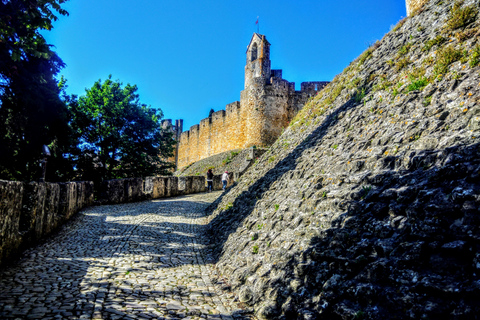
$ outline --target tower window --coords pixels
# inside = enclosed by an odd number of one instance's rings
[[[254,43],[251,50],[251,61],[253,61],[257,59],[258,53],[257,54],[258,50],[257,45],[258,44]]]

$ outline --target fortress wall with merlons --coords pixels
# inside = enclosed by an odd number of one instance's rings
[[[187,165],[213,155],[226,151],[240,148],[244,145],[245,141],[243,133],[243,127],[245,123],[245,118],[240,112],[240,103],[238,101],[227,105],[226,110],[215,111],[211,116],[200,121],[200,124],[192,126],[189,130],[181,133],[178,143],[178,169]]]
[[[301,91],[295,91],[295,84],[280,78],[271,77],[266,85],[261,78],[252,79],[249,87],[241,92],[241,102],[236,101],[227,105],[225,110],[214,112],[211,116],[200,121],[200,124],[192,126],[189,130],[179,134],[178,145],[178,157],[177,170],[210,156],[227,151],[248,148],[252,146],[267,147],[275,141],[290,121],[303,106],[307,100],[321,90],[329,82],[305,82],[301,84]]]

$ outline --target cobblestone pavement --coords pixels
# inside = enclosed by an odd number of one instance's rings
[[[244,318],[230,291],[224,290],[228,285],[210,281],[215,273],[212,260],[205,251],[201,235],[205,220],[203,210],[222,193],[212,192],[167,199],[154,200],[138,203],[90,207],[81,212],[56,235],[35,248],[27,250],[19,261],[0,272],[0,319],[200,319],[231,319]]]

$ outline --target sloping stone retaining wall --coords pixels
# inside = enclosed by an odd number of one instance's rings
[[[43,183],[33,182],[28,183],[0,180],[0,265],[6,263],[23,250],[34,244],[70,219],[73,215],[85,207],[95,204],[114,204],[177,196],[184,194],[200,193],[206,191],[206,182],[204,176],[172,177],[156,177],[121,179],[104,181],[100,189],[99,199],[94,200],[94,182]],[[222,188],[219,175],[215,186],[217,191]]]

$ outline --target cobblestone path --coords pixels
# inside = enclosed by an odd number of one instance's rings
[[[37,247],[28,250],[18,262],[0,271],[0,319],[202,319],[237,319],[238,307],[228,290],[222,290],[222,284],[210,280],[215,271],[211,260],[205,250],[201,235],[205,220],[203,210],[222,193],[216,192],[136,203],[91,207],[82,211],[56,235]]]

